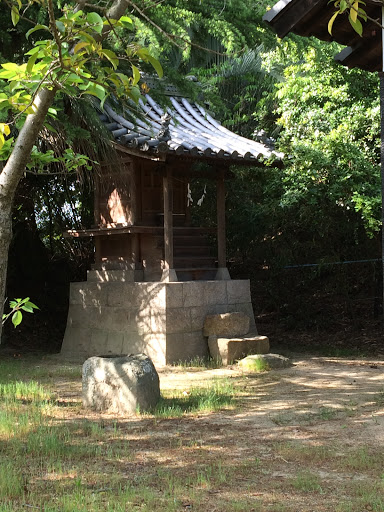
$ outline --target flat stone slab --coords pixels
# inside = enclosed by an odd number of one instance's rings
[[[241,359],[250,354],[268,354],[270,347],[268,337],[249,334],[243,337],[232,337],[228,338],[224,337],[212,336],[208,336],[208,344],[211,357],[216,360],[221,361],[223,365],[231,364],[235,361]]]
[[[83,365],[82,374],[82,398],[84,407],[99,411],[123,414],[132,414],[141,411],[146,411],[155,407],[160,398],[159,376],[150,358],[143,354],[124,356],[95,356],[87,359]]]
[[[250,355],[243,359],[238,362],[239,367],[243,369],[243,370],[255,372],[264,371],[274,369],[280,369],[287,368],[293,365],[289,358],[276,354],[267,353],[263,354]]]
[[[204,323],[203,332],[204,336],[227,336],[225,337],[241,336],[247,334],[250,328],[250,320],[249,316],[242,312],[233,312],[227,313],[206,316]]]

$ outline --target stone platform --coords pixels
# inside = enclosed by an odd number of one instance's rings
[[[83,360],[96,355],[145,353],[158,366],[174,363],[208,355],[208,343],[203,334],[204,319],[208,315],[232,312],[245,312],[250,318],[250,330],[256,334],[256,329],[251,301],[249,280],[197,281],[171,282],[134,282],[129,280],[131,276],[116,275],[112,271],[102,275],[90,274],[87,282],[72,283],[70,290],[70,301],[67,325],[61,352],[63,356]]]

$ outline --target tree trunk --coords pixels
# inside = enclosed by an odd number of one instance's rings
[[[381,229],[382,241],[381,255],[382,259],[382,267],[383,277],[382,275],[383,283],[383,295],[384,293],[384,72],[379,72],[380,82],[380,101],[381,123],[381,184],[382,206],[382,225]],[[383,320],[384,324],[384,294],[382,298]]]
[[[39,132],[43,126],[46,116],[55,96],[57,89],[41,89],[36,96],[35,101],[35,113],[28,115],[16,141],[14,149],[6,164],[0,174],[0,314],[2,319],[7,270],[8,252],[12,234],[11,216],[13,203],[17,187],[29,160],[32,149]],[[0,344],[2,327],[0,322]]]

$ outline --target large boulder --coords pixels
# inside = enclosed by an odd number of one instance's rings
[[[240,336],[247,334],[250,328],[250,320],[249,316],[242,312],[232,312],[230,313],[226,313],[213,315],[209,315],[205,318],[203,332],[204,336],[223,336],[227,337]]]
[[[124,356],[95,356],[87,359],[83,365],[82,376],[82,397],[84,407],[100,411],[124,414],[130,414],[140,411],[146,411],[155,407],[160,398],[159,376],[150,358],[143,354]]]

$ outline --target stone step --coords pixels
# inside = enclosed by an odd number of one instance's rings
[[[200,268],[211,268],[215,267],[215,258],[208,256],[184,256],[182,257],[174,257],[174,265],[175,269],[187,268],[191,269]]]
[[[251,354],[269,354],[270,346],[268,337],[249,333],[244,336],[234,337],[220,337],[212,335],[208,337],[208,344],[211,357],[216,360],[221,361],[223,365],[231,364]]]
[[[143,270],[87,270],[87,282],[128,282],[143,281]]]
[[[174,245],[174,256],[177,257],[200,256],[207,257],[211,257],[210,248],[209,246],[191,245],[192,246],[180,245]]]
[[[181,269],[176,269],[176,273],[179,281],[200,281],[198,280],[208,281],[215,280],[217,272],[217,268],[196,268],[192,269],[188,268],[179,268]]]

